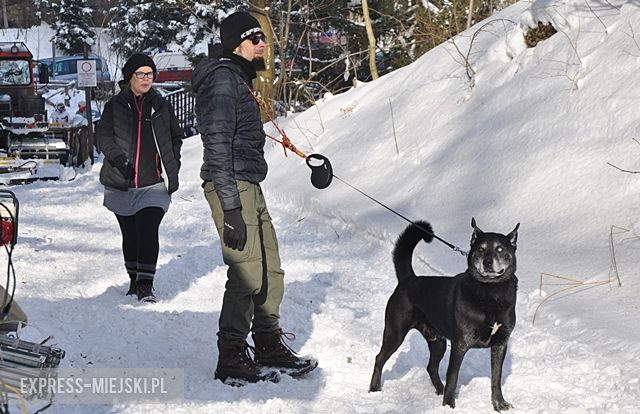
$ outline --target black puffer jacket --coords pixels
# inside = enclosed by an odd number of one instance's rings
[[[196,96],[196,112],[198,129],[201,134],[204,148],[204,163],[201,169],[201,178],[205,181],[212,181],[224,211],[241,207],[240,200],[235,182],[236,179],[257,183],[263,182],[267,173],[267,164],[264,157],[265,134],[260,117],[260,109],[250,90],[251,81],[255,74],[248,67],[249,61],[239,62],[240,57],[231,56],[219,58],[204,58],[195,69],[192,82]]]
[[[100,173],[100,181],[103,185],[124,191],[131,187],[135,187],[135,183],[124,178],[120,172],[113,164],[113,160],[119,155],[124,154],[135,166],[135,160],[137,149],[137,126],[138,114],[134,104],[132,94],[126,85],[120,93],[106,103],[100,122],[96,130],[96,146],[106,157]],[[159,95],[155,90],[152,89],[143,96],[151,101],[150,120],[152,136],[155,142],[156,151],[160,156],[160,164],[168,180],[167,186],[169,195],[178,189],[178,175],[180,167],[180,151],[184,134],[178,123],[177,119],[169,102]],[[149,171],[136,171],[138,175],[149,175]]]

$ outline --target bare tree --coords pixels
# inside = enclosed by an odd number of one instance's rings
[[[369,64],[371,75],[374,80],[378,78],[378,75],[376,63],[376,50],[377,48],[375,36],[373,30],[369,13],[368,0],[362,0],[362,6],[366,29],[369,45]]]
[[[283,11],[284,16],[281,16],[280,21],[279,33],[282,33],[281,38],[277,41],[275,30],[271,34],[274,39],[273,47],[275,48],[277,42],[278,50],[280,58],[280,74],[274,85],[276,91],[274,94],[274,99],[281,99],[286,107],[288,107],[288,99],[286,94],[282,93],[284,90],[284,85],[286,85],[288,81],[288,75],[286,55],[287,40],[289,37],[290,24],[291,20],[292,0],[287,0],[287,7],[286,12]]]
[[[469,0],[469,4],[468,9],[469,10],[467,18],[467,22],[466,27],[467,29],[471,27],[473,19],[473,14],[474,0]]]
[[[267,45],[264,54],[265,69],[258,72],[258,77],[254,83],[254,87],[265,103],[272,102],[274,95],[275,69],[274,32],[267,8],[267,0],[252,0],[250,4],[251,12],[260,24],[267,37]],[[267,105],[262,114],[263,120],[271,119],[273,115],[273,105]]]
[[[9,28],[8,23],[7,15],[6,0],[2,0],[2,7],[3,21],[3,25],[5,29]]]

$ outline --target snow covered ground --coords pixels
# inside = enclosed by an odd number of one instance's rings
[[[638,176],[609,167],[608,162],[629,170],[640,170],[640,128],[638,124],[640,37],[634,30],[640,22],[640,10],[635,2],[537,1],[519,3],[492,18],[503,19],[483,28],[473,40],[469,59],[475,72],[473,86],[453,43],[445,43],[409,66],[337,97],[330,97],[308,111],[278,121],[302,151],[325,154],[332,162],[336,176],[412,219],[428,219],[438,235],[466,250],[471,233],[471,216],[485,231],[508,232],[520,221],[518,321],[504,368],[503,390],[515,413],[640,414],[640,282],[637,274],[640,218]],[[217,356],[215,336],[226,271],[198,177],[201,142],[197,136],[185,141],[180,189],[161,227],[161,250],[156,284],[159,303],[142,305],[124,295],[128,282],[122,264],[116,219],[102,205],[102,189],[98,182],[99,163],[70,182],[39,183],[13,188],[21,202],[20,234],[14,257],[18,283],[16,297],[32,321],[20,336],[36,342],[53,333],[53,342],[67,352],[61,368],[179,368],[185,370],[185,399],[179,404],[52,405],[46,413],[446,413],[424,370],[429,352],[418,332],[411,333],[383,370],[383,392],[367,393],[371,372],[381,341],[385,303],[396,285],[390,253],[395,238],[407,223],[336,179],[325,191],[312,188],[304,161],[268,144],[269,175],[263,186],[278,233],[287,286],[282,309],[282,327],[298,335],[292,347],[317,356],[321,366],[305,379],[232,388],[212,379]],[[491,413],[489,350],[473,350],[465,358],[460,375],[456,414]],[[418,248],[414,266],[420,274],[456,274],[465,268],[465,259],[438,242]],[[533,49],[524,47],[522,29],[539,21],[553,21],[559,32]],[[455,40],[464,54],[481,23]],[[546,276],[540,291],[542,273],[575,279],[573,286],[559,286],[559,280]],[[610,239],[622,287],[618,286]],[[36,401],[28,403],[31,413],[42,405]]]

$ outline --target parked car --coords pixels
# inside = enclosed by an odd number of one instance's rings
[[[39,62],[48,66],[50,80],[73,81],[77,81],[78,77],[77,70],[77,62],[86,59],[81,55],[75,55],[73,56],[65,56],[55,57],[55,63],[53,58],[48,58],[40,59]],[[87,60],[94,60],[96,63],[96,73],[98,90],[104,92],[113,90],[113,82],[106,59],[95,54],[90,54]]]
[[[77,80],[77,62],[81,60],[85,60],[82,55],[77,55],[73,56],[61,56],[55,58],[55,65],[53,59],[53,58],[40,59],[40,62],[48,64],[50,78],[53,80]],[[88,60],[96,60],[96,73],[98,82],[112,81],[106,59],[94,54],[90,54]]]

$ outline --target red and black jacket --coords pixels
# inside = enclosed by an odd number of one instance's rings
[[[121,92],[106,103],[100,122],[96,130],[96,146],[106,157],[100,173],[100,182],[105,186],[121,190],[144,187],[163,181],[162,172],[166,173],[168,193],[174,193],[178,188],[178,175],[180,167],[180,150],[184,136],[170,104],[153,89],[136,99],[129,89],[125,88]],[[135,169],[135,177],[131,180],[126,179],[113,164],[113,160],[120,154],[124,154]]]

